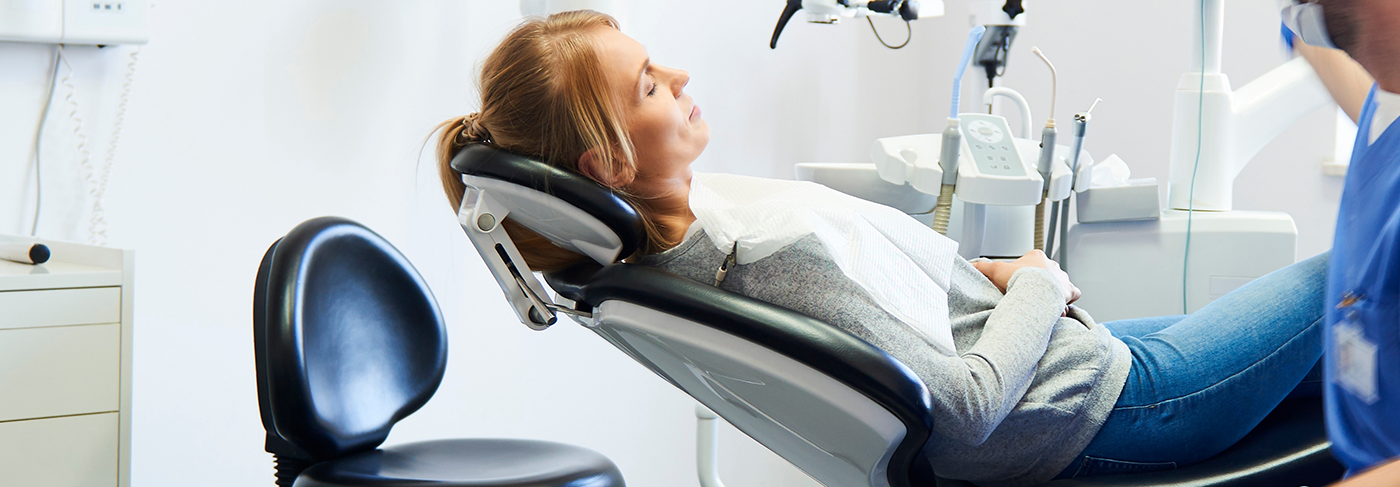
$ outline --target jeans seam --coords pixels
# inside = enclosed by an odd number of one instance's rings
[[[1115,407],[1114,410],[1127,410],[1153,408],[1169,402],[1181,400],[1195,395],[1202,394],[1237,376],[1248,372],[1273,356],[1279,353],[1281,349],[1290,344],[1308,330],[1320,323],[1325,319],[1325,314],[1307,327],[1297,333],[1286,341],[1285,344],[1264,357],[1256,361],[1248,367],[1195,392],[1172,398],[1162,400],[1154,403],[1141,405]]]

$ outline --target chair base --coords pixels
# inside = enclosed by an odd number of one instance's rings
[[[293,487],[420,487],[426,484],[442,487],[625,487],[620,470],[609,459],[594,451],[571,445],[541,441],[502,439],[465,439],[418,442],[370,451],[316,464],[299,475]]]

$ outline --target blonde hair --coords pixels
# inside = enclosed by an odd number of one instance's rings
[[[620,28],[614,18],[605,14],[584,10],[556,13],[544,19],[530,19],[517,27],[492,51],[483,64],[479,85],[481,97],[480,112],[447,120],[438,126],[437,156],[443,187],[454,210],[459,209],[465,187],[461,174],[449,166],[454,155],[467,144],[484,143],[503,150],[537,158],[546,163],[579,174],[578,160],[592,148],[600,170],[610,174],[636,173],[635,151],[625,128],[622,101],[609,85],[590,30],[600,27]],[[502,224],[531,268],[538,271],[557,270],[584,258],[580,255],[562,248],[507,218]],[[648,247],[639,251],[652,254],[678,245],[664,235],[644,201],[620,188],[611,188],[639,210],[648,238]]]

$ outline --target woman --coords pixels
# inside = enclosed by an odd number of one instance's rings
[[[1213,456],[1241,438],[1312,373],[1320,355],[1319,333],[1325,256],[1310,259],[1255,281],[1192,315],[1099,323],[1071,304],[1079,293],[1056,263],[1035,251],[1013,262],[957,262],[947,298],[957,355],[936,353],[931,343],[885,311],[831,263],[832,259],[815,240],[804,238],[763,259],[731,268],[721,287],[801,312],[840,327],[891,353],[917,373],[933,394],[934,433],[925,452],[939,475],[991,485],[1031,485],[1055,478],[1169,469]],[[537,157],[616,190],[636,206],[645,221],[651,245],[632,259],[710,284],[726,255],[710,244],[689,206],[691,165],[707,145],[710,129],[685,88],[689,74],[651,62],[642,46],[620,32],[611,17],[584,10],[528,21],[509,34],[483,65],[481,112],[444,122],[439,143],[440,173],[453,208],[459,206],[464,186],[448,162],[461,146],[478,142]],[[581,258],[506,220],[507,230],[535,270],[557,269]]]

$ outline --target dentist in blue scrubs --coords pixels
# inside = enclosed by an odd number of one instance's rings
[[[1294,0],[1281,5],[1285,25],[1309,46],[1298,45],[1300,53],[1312,63],[1338,103],[1357,123],[1359,128],[1341,202],[1328,276],[1326,325],[1323,335],[1326,418],[1333,454],[1354,474],[1400,458],[1400,129],[1394,121],[1400,116],[1400,0]],[[1387,467],[1388,479],[1400,481],[1395,464]],[[1354,62],[1337,52],[1312,46],[1342,49]]]

